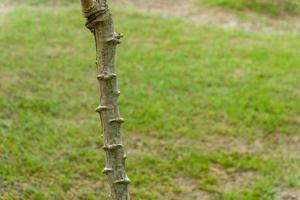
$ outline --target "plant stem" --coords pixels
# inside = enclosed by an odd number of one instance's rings
[[[115,32],[113,22],[112,16],[105,1],[80,0],[82,1],[82,8],[87,21],[86,25],[91,31],[94,34],[96,46],[96,57],[98,73],[97,77],[100,85],[100,105],[96,110],[100,115],[103,132],[104,146],[103,148],[106,153],[106,165],[103,171],[107,175],[111,191],[110,195],[110,199],[115,200],[130,200],[128,189],[128,185],[130,182],[125,170],[125,164],[126,156],[124,151],[121,133],[121,125],[124,121],[120,114],[117,102],[118,97],[120,94],[117,83],[116,63],[115,60],[116,47],[120,42],[122,35]]]

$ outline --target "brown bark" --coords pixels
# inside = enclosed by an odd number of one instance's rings
[[[105,0],[81,0],[82,4],[82,9],[87,20],[86,26],[89,28],[94,35],[96,46],[96,60],[98,72],[97,78],[100,85],[100,105],[96,110],[100,115],[103,132],[104,146],[103,148],[106,153],[106,165],[103,171],[107,176],[111,191],[110,196],[110,200],[129,200],[128,185],[130,182],[125,170],[125,164],[126,156],[124,152],[123,144],[121,134],[121,124],[125,121],[120,115],[119,109],[117,103],[117,99],[120,94],[117,83],[116,63],[115,60],[116,47],[120,42],[121,35],[115,32],[112,17]]]

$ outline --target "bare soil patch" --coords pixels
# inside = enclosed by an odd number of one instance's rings
[[[171,196],[171,200],[180,200],[184,199],[191,200],[210,200],[214,199],[214,195],[211,193],[210,193],[197,189],[196,184],[196,180],[191,177],[179,177],[173,181],[181,184],[179,184],[180,190],[180,192],[175,195],[174,194],[172,198]]]
[[[292,188],[285,188],[287,189],[282,189],[284,190],[280,191],[280,195],[279,196],[280,200],[300,200],[300,190],[290,189]]]
[[[281,31],[279,32],[288,31],[299,31],[300,29],[299,17],[272,18],[249,12],[246,13],[248,20],[242,19],[233,12],[226,9],[209,7],[198,4],[193,0],[179,1],[181,0],[155,0],[151,1],[141,0],[112,0],[112,3],[119,6],[130,7],[136,8],[141,11],[159,14],[163,16],[168,16],[181,18],[189,21],[196,24],[221,26],[221,27],[226,29],[231,28],[235,28],[242,29],[248,31]]]
[[[246,170],[248,171],[242,170],[235,171],[231,172],[228,172],[221,166],[217,164],[216,164],[212,167],[211,167],[210,171],[219,178],[219,184],[221,189],[222,187],[222,191],[224,191],[226,192],[241,188],[246,188],[249,183],[259,177],[259,174],[254,171]]]
[[[224,28],[225,29],[235,28],[253,32],[259,31],[276,32],[298,32],[300,29],[300,16],[292,17],[274,18],[268,17],[255,13],[247,11],[246,15],[248,19],[243,19],[235,13],[227,9],[205,6],[195,2],[195,0],[188,0],[184,1],[178,0],[154,0],[150,1],[144,0],[109,0],[113,5],[130,8],[134,8],[141,11],[160,15],[166,17],[176,17],[190,22],[195,24],[204,25],[211,25]],[[10,11],[13,9],[17,1],[12,3],[7,0],[0,3],[0,23],[1,21],[1,15]],[[66,4],[61,4],[56,2],[51,4],[45,4],[45,6],[66,6]]]
[[[14,7],[13,5],[10,5],[6,3],[1,3],[0,1],[0,15],[6,14],[6,13],[11,11]]]

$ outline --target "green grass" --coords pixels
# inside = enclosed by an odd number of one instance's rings
[[[123,128],[128,154],[128,173],[132,181],[131,190],[133,199],[151,199],[155,200],[178,199],[197,199],[201,190],[214,199],[229,200],[233,199],[252,200],[261,199],[272,200],[282,188],[300,189],[299,174],[300,161],[298,148],[300,119],[299,89],[300,81],[300,42],[299,35],[294,33],[253,33],[236,30],[226,30],[208,26],[197,26],[178,19],[168,19],[118,8],[113,8],[117,30],[126,36],[118,51],[118,71],[120,88],[123,94],[119,101],[122,113],[127,121]],[[0,74],[0,199],[103,199],[108,192],[105,176],[101,174],[105,160],[102,145],[99,119],[93,111],[98,104],[98,88],[94,61],[95,53],[92,35],[84,27],[84,20],[78,7],[71,6],[54,8],[30,7],[19,7],[2,17],[9,20],[0,20]]]
[[[214,5],[229,8],[234,10],[243,11],[248,10],[260,13],[274,16],[285,15],[291,15],[300,14],[300,1],[296,0],[233,0],[235,1],[229,0],[197,0],[200,2],[205,3],[210,5]]]
[[[45,5],[45,4],[49,5],[54,4],[63,5],[63,4],[67,5],[71,3],[75,3],[77,4],[81,1],[75,0],[12,0],[13,3],[16,3],[26,5]]]

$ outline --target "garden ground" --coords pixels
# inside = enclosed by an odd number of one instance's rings
[[[193,9],[188,9],[166,0],[164,4],[143,4],[137,1],[114,3],[112,8],[115,18],[117,30],[126,36],[118,51],[118,66],[120,90],[123,94],[119,101],[123,117],[128,121],[122,127],[128,156],[128,174],[132,180],[131,191],[133,199],[177,200],[214,199],[230,200],[287,199],[300,198],[300,147],[300,80],[300,41],[296,26],[297,16],[272,16],[224,8],[203,6],[193,2]],[[98,105],[98,88],[94,61],[95,53],[92,35],[85,29],[79,3],[54,4],[44,1],[29,0],[20,4],[5,4],[0,10],[0,157],[0,199],[104,199],[108,191],[104,175],[100,173],[104,165],[99,119],[92,109]],[[214,13],[234,21],[236,26],[229,26]],[[202,21],[197,13],[197,9],[207,12]]]

